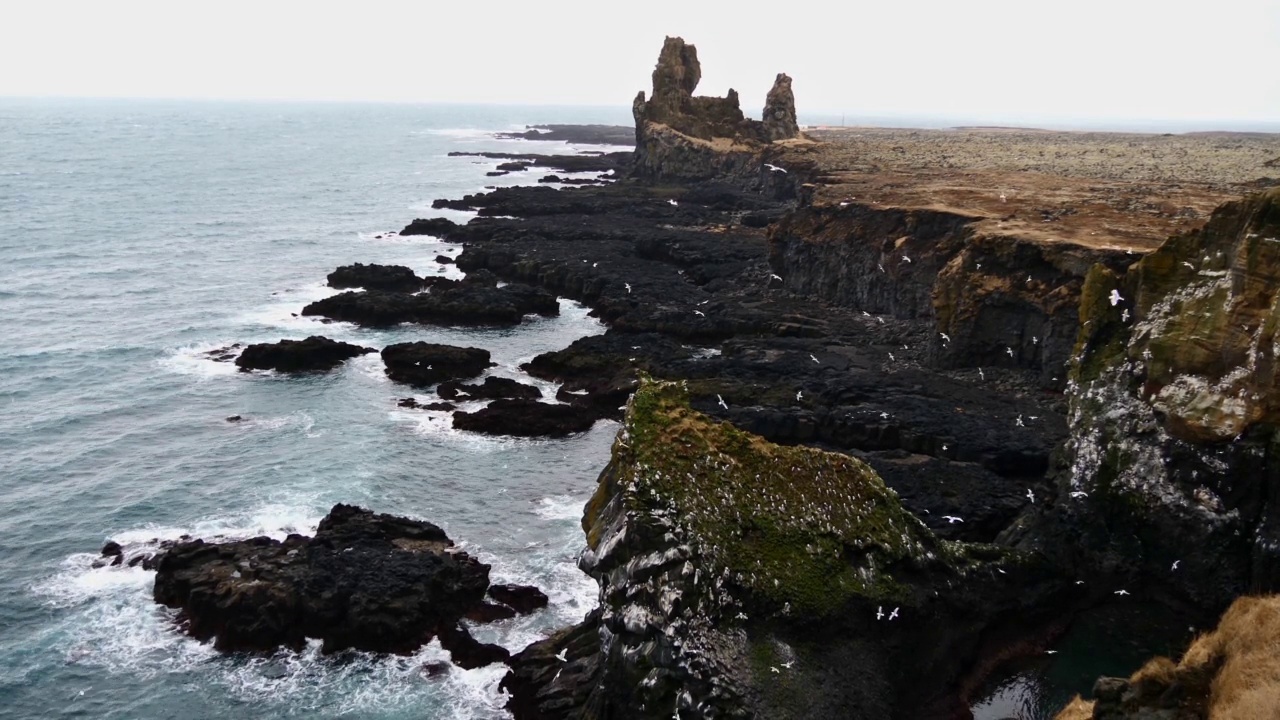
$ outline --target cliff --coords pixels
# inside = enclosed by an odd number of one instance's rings
[[[1027,557],[988,546],[941,541],[901,505],[871,467],[850,456],[801,447],[778,446],[691,410],[683,383],[645,381],[630,401],[624,424],[582,523],[589,543],[580,565],[600,584],[600,608],[581,625],[533,645],[512,659],[513,670],[504,681],[516,718],[835,717],[928,718],[949,714],[966,671],[999,641],[984,632],[1011,612],[1031,625],[1046,619],[1033,608],[1047,608],[1061,587]],[[1019,593],[1008,593],[1005,578],[1015,574],[1023,584]]]
[[[1166,720],[1256,720],[1275,717],[1280,709],[1280,598],[1274,595],[1265,597],[1243,597],[1234,602],[1224,615],[1216,629],[1197,638],[1177,663],[1166,657],[1154,658],[1129,678],[1100,678],[1094,686],[1093,700],[1085,701],[1078,696],[1056,716],[1056,720]]]
[[[761,172],[769,143],[800,138],[790,77],[780,72],[767,96],[762,122],[746,118],[741,109],[738,94],[731,88],[725,97],[693,96],[701,77],[701,68],[695,47],[678,37],[667,37],[652,75],[652,94],[648,99],[641,90],[632,104],[636,127],[635,173],[642,177],[690,180],[753,176]]]
[[[1222,205],[1201,230],[1177,235],[1122,274],[1095,265],[1083,285],[1079,328],[1068,391],[1070,436],[1062,451],[1056,479],[1057,499],[1043,514],[1029,513],[1007,536],[1025,549],[1043,551],[1065,567],[1092,568],[1116,579],[1166,589],[1205,608],[1221,610],[1240,593],[1280,588],[1280,516],[1280,465],[1276,460],[1277,381],[1276,346],[1280,315],[1280,189]]]

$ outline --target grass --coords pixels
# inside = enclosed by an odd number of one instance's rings
[[[623,432],[615,445],[613,464],[619,490],[631,510],[669,517],[678,523],[713,567],[706,569],[729,578],[770,611],[793,612],[814,619],[840,613],[854,597],[870,602],[907,601],[907,591],[894,578],[891,570],[903,563],[920,566],[957,560],[964,554],[953,544],[937,540],[916,518],[902,508],[897,497],[868,465],[850,456],[802,447],[779,446],[725,423],[716,422],[689,408],[686,384],[645,379],[630,403]],[[595,498],[590,506],[598,509],[605,498]]]
[[[1130,678],[1130,686],[1138,697],[1155,697],[1168,688],[1178,686],[1183,694],[1185,707],[1200,716],[1219,720],[1274,720],[1280,713],[1280,595],[1243,597],[1236,600],[1223,616],[1216,630],[1195,639],[1178,664],[1164,657],[1152,659]],[[1092,717],[1093,702],[1077,698],[1057,715],[1055,720],[1079,720]]]

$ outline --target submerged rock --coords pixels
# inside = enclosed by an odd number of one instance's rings
[[[333,340],[322,336],[312,336],[302,340],[284,340],[274,343],[249,344],[234,362],[242,370],[275,370],[281,372],[323,372],[334,368],[351,358],[378,351],[375,349]]]
[[[477,348],[465,348],[419,341],[410,343],[399,343],[387,346],[381,353],[387,376],[394,381],[421,387],[433,385],[447,380],[474,377],[493,365],[489,351]]]
[[[200,640],[211,640],[222,651],[271,651],[281,646],[300,649],[308,637],[322,639],[325,653],[348,649],[402,653],[412,652],[437,634],[453,636],[457,622],[471,609],[484,601],[490,567],[455,549],[444,531],[430,523],[375,513],[340,503],[321,521],[314,537],[291,535],[283,541],[262,537],[228,543],[178,542],[159,557],[153,597],[160,603],[180,610],[184,630]]]

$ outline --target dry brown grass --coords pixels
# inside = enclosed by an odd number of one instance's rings
[[[1094,704],[1092,701],[1085,701],[1077,694],[1068,705],[1055,716],[1055,720],[1092,720]]]
[[[1243,597],[1234,602],[1223,616],[1216,630],[1199,636],[1188,649],[1180,664],[1163,657],[1152,659],[1130,678],[1130,685],[1138,697],[1158,695],[1160,689],[1179,684],[1192,703],[1205,708],[1210,720],[1275,720],[1280,717],[1280,595],[1260,597]],[[1077,697],[1056,716],[1055,720],[1081,720],[1092,717],[1094,703]],[[1143,692],[1143,686],[1151,687],[1153,692]]]

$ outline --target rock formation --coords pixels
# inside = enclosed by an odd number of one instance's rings
[[[411,268],[403,266],[394,266],[356,263],[352,265],[339,267],[327,276],[328,286],[336,288],[361,288],[367,290],[378,290],[394,292],[413,292],[421,289],[427,284],[425,280],[415,275]]]
[[[737,92],[730,88],[725,97],[693,96],[702,74],[696,48],[678,37],[666,37],[652,76],[652,95],[647,99],[641,90],[633,102],[633,114],[636,124],[635,172],[644,177],[675,179],[701,179],[759,174],[767,143],[799,137],[790,77],[780,73],[767,97],[763,122],[749,119],[742,113]]]
[[[213,640],[218,650],[270,652],[282,646],[300,650],[307,638],[322,639],[324,653],[350,648],[375,652],[409,653],[438,635],[462,667],[474,667],[507,659],[505,649],[478,644],[458,623],[464,615],[484,604],[490,567],[457,550],[442,529],[430,523],[374,513],[338,503],[320,523],[314,538],[291,534],[283,541],[262,537],[237,542],[207,543],[200,539],[175,543],[156,559],[155,601],[180,610],[183,629],[200,640]],[[498,599],[532,594],[526,588],[514,592],[504,586],[494,596]],[[525,601],[510,611],[529,611],[533,606]]]
[[[1068,390],[1070,433],[1057,476],[1057,498],[1043,515],[1030,514],[1008,537],[1054,558],[1063,566],[1103,572],[1120,580],[1169,589],[1216,612],[1245,591],[1272,591],[1280,586],[1280,468],[1275,461],[1275,426],[1280,417],[1280,368],[1275,359],[1280,323],[1280,189],[1223,205],[1201,230],[1176,236],[1122,274],[1095,265],[1082,290],[1080,325]]]
[[[583,522],[589,544],[580,565],[600,583],[600,607],[580,625],[534,644],[511,659],[512,671],[504,680],[516,718],[681,717],[933,717],[951,711],[943,692],[984,652],[974,638],[996,617],[1013,612],[1030,626],[1044,619],[1028,608],[1050,606],[1060,586],[1028,557],[994,548],[941,541],[907,511],[871,468],[853,457],[806,448],[778,446],[692,411],[682,384],[653,381],[638,389]],[[1009,593],[1005,577],[1019,577],[1019,592]]]
[[[451,380],[475,377],[492,365],[489,351],[473,347],[465,348],[417,341],[410,343],[399,343],[387,346],[381,353],[388,377],[394,381],[420,387],[424,387]]]
[[[499,287],[493,275],[488,273],[474,273],[461,280],[434,278],[430,279],[431,291],[426,293],[395,292],[379,290],[349,291],[313,302],[303,308],[302,315],[356,323],[368,327],[384,327],[408,322],[441,325],[518,325],[528,313],[554,317],[560,310],[555,297],[540,289],[517,283]]]
[[[363,354],[377,352],[375,349],[333,340],[322,336],[312,336],[302,340],[284,340],[274,343],[251,344],[236,358],[235,363],[241,370],[275,370],[281,372],[321,372],[333,369],[349,359]]]

